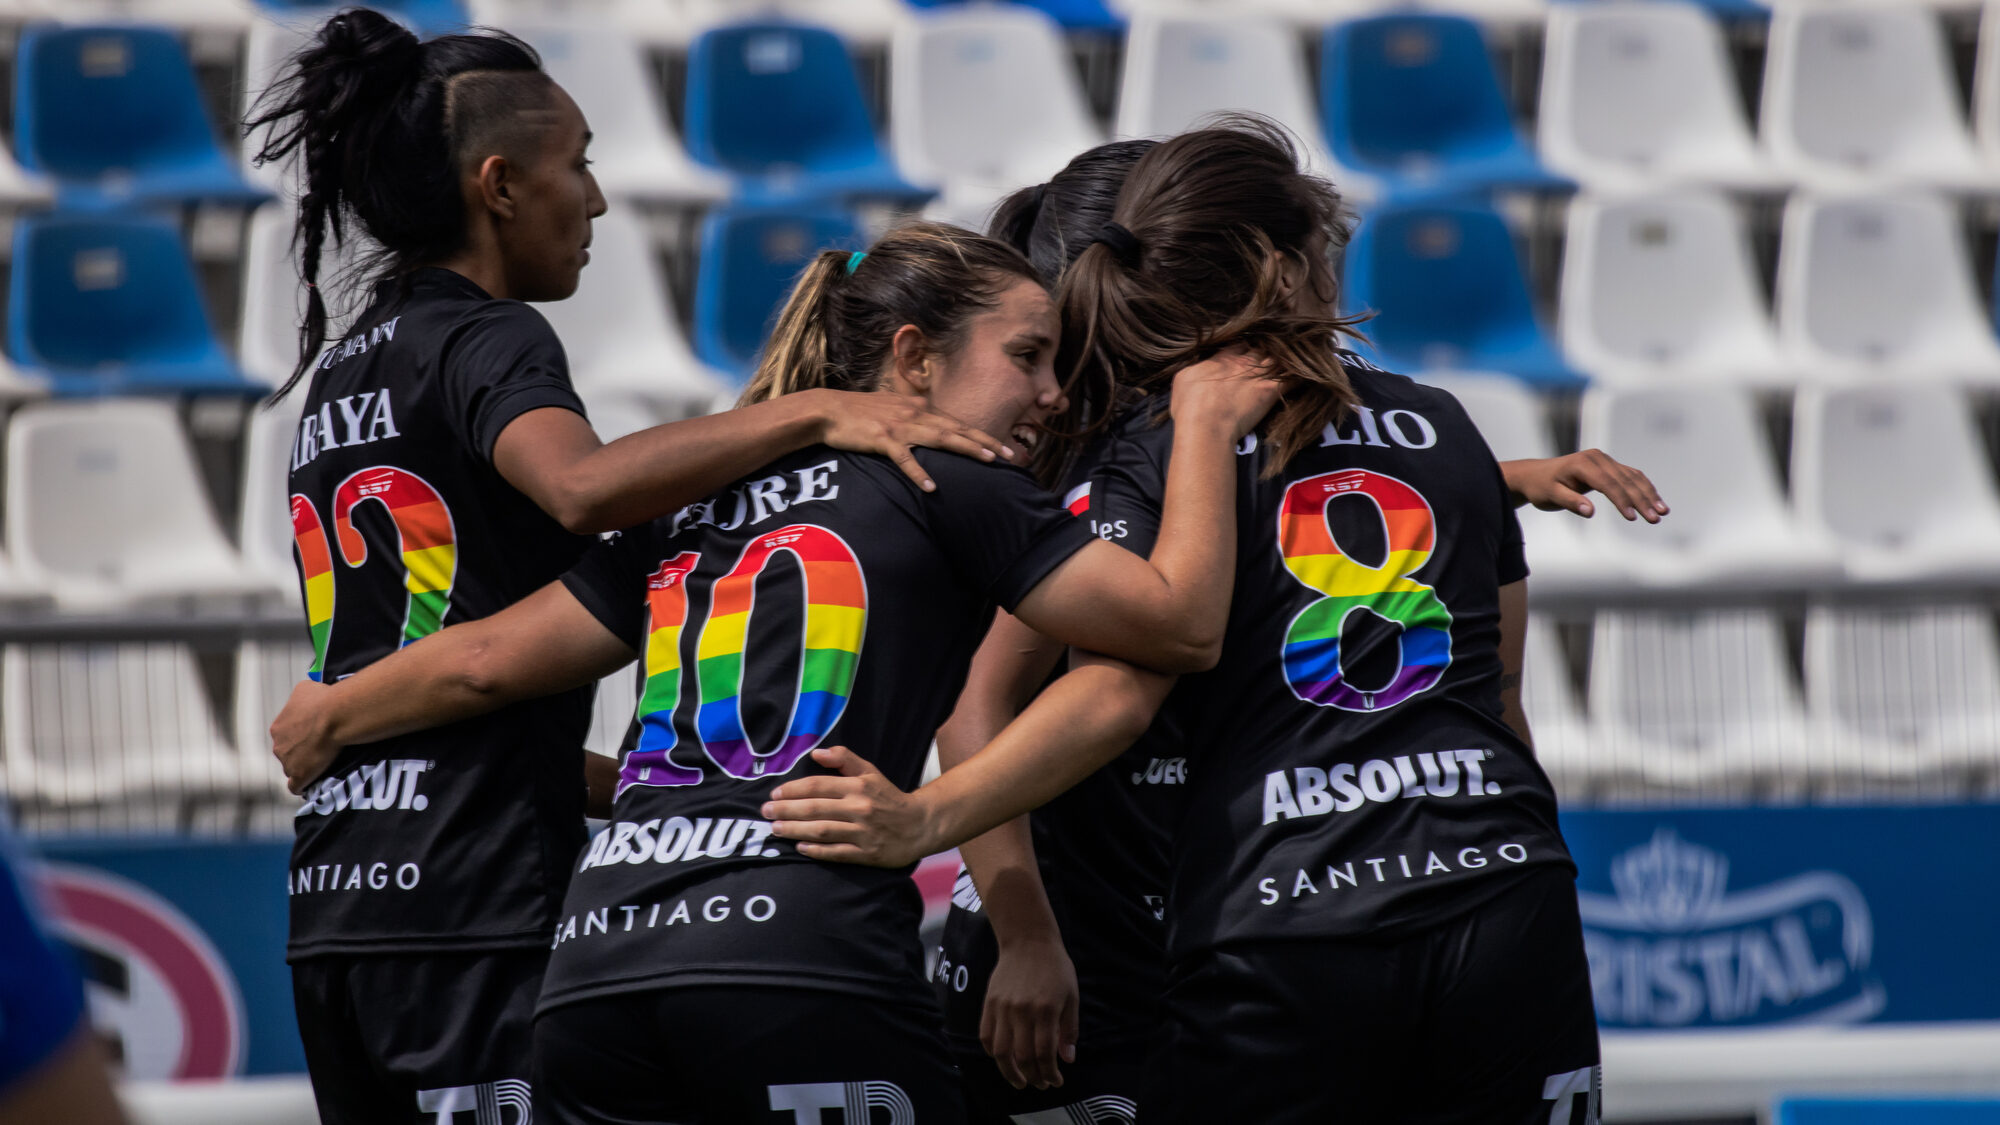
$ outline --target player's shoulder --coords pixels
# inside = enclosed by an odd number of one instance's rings
[[[1338,353],[1361,405],[1369,407],[1379,416],[1393,410],[1407,410],[1433,420],[1463,421],[1470,425],[1469,418],[1459,400],[1448,390],[1422,382],[1410,376],[1384,369],[1356,353],[1339,349]]]

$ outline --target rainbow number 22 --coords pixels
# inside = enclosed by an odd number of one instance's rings
[[[819,744],[844,712],[858,668],[867,610],[866,582],[853,551],[840,536],[821,526],[800,524],[781,528],[751,540],[732,568],[714,583],[709,614],[696,639],[694,671],[699,700],[694,723],[706,755],[729,776],[744,779],[784,775]],[[681,634],[688,621],[687,577],[701,560],[690,551],[663,562],[649,578],[645,683],[638,706],[641,737],[621,770],[619,792],[634,784],[669,786],[700,784],[703,772],[668,760],[680,737],[673,721],[685,680],[681,659]],[[805,604],[799,679],[784,739],[772,750],[758,751],[743,726],[740,699],[756,579],[779,552],[792,554],[802,569]]]
[[[438,630],[447,614],[456,571],[455,527],[448,507],[434,487],[417,474],[392,466],[376,466],[353,473],[334,488],[333,505],[335,536],[345,565],[359,568],[369,560],[368,543],[352,525],[352,509],[370,501],[381,504],[389,514],[398,537],[406,594],[404,623],[399,645],[407,645]],[[326,529],[316,506],[303,494],[292,494],[290,506],[314,655],[307,677],[317,682],[323,678],[334,609],[333,560]]]
[[[1291,690],[1301,701],[1363,713],[1392,707],[1435,685],[1451,663],[1451,615],[1433,588],[1409,577],[1427,562],[1436,543],[1435,519],[1426,498],[1400,479],[1365,470],[1344,470],[1299,480],[1287,488],[1279,514],[1279,547],[1287,570],[1302,584],[1324,596],[1299,611],[1288,629],[1283,649],[1284,671]],[[1366,610],[1400,627],[1398,668],[1387,686],[1364,690],[1350,683],[1342,664],[1341,635],[1350,615]],[[1373,568],[1341,552],[1326,516],[1331,500],[1346,495],[1362,495],[1375,505],[1384,523],[1388,550],[1382,566]]]

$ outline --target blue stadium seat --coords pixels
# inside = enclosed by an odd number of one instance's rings
[[[460,0],[369,0],[367,6],[398,19],[415,29],[421,36],[428,37],[462,31],[472,22]],[[259,7],[282,18],[302,11],[330,12],[348,4],[328,4],[326,0],[257,0]]]
[[[1109,32],[1123,29],[1125,22],[1101,0],[1014,0],[1018,5],[1043,11],[1067,30]],[[912,8],[938,8],[964,4],[967,0],[908,0]]]
[[[1346,304],[1353,309],[1375,308],[1380,314],[1364,326],[1383,364],[1395,370],[1451,369],[1502,372],[1542,385],[1574,385],[1582,378],[1568,367],[1535,318],[1526,279],[1504,220],[1488,206],[1472,202],[1390,205],[1367,214],[1346,254]]]
[[[1515,128],[1478,24],[1462,16],[1404,13],[1358,19],[1333,26],[1323,34],[1321,53],[1321,100],[1331,149],[1341,165],[1381,177],[1393,196],[1502,187],[1557,189],[1571,184],[1547,171]]]
[[[202,304],[198,283],[173,225],[143,215],[82,216],[60,215],[23,218],[17,222],[10,279],[8,347],[21,368],[47,374],[54,394],[76,396],[139,393],[261,393],[268,388],[248,380],[218,342]]]
[[[835,208],[773,209],[724,207],[711,212],[704,221],[700,242],[700,264],[694,303],[694,343],[701,360],[742,381],[751,374],[775,316],[803,267],[821,250],[829,248],[859,249],[862,245],[860,228],[851,214]]]
[[[1778,1102],[1773,1125],[2000,1125],[2000,1100],[1946,1099],[1901,1100],[1789,1099]]]
[[[696,159],[738,177],[738,200],[752,205],[869,197],[922,201],[932,193],[904,182],[877,138],[854,66],[840,39],[830,30],[796,23],[756,22],[713,28],[694,40],[688,62],[685,135],[689,151]]]
[[[220,146],[205,114],[189,60],[173,36],[156,28],[35,26],[24,32],[18,49],[15,100],[16,145],[25,168],[50,174],[57,182],[57,205],[64,209],[102,209],[206,200],[250,205],[271,197],[248,183]]]

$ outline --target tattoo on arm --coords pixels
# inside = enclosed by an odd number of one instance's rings
[[[1519,689],[1521,681],[1521,674],[1516,672],[1502,674],[1500,685],[1502,693]]]

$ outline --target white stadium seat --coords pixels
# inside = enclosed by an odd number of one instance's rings
[[[0,553],[0,605],[23,605],[48,601],[48,595],[24,576],[5,553]]]
[[[1774,8],[1764,80],[1761,127],[1767,146],[1782,169],[1806,184],[1839,185],[1899,182],[1974,189],[2000,187],[2000,173],[1977,153],[1960,107],[1952,65],[1937,14],[1923,7],[1903,5],[1793,3]]]
[[[1960,391],[1943,385],[1821,389],[1799,395],[1794,426],[1792,480],[1801,516],[1839,542],[1848,576],[1855,581],[1893,585],[1989,585],[2000,578],[2000,501],[1973,417]]]
[[[891,50],[890,117],[894,150],[903,172],[912,182],[939,185],[961,210],[980,200],[989,206],[1007,191],[1046,180],[1075,155],[1102,142],[1103,136],[1092,121],[1060,27],[1046,15],[1026,7],[976,5],[939,9],[903,23]]]
[[[294,53],[310,42],[317,25],[328,13],[322,9],[312,9],[294,15],[256,20],[245,33],[242,113],[246,120],[258,105],[265,92],[281,75],[286,64]],[[253,182],[271,191],[289,205],[299,193],[296,170],[299,157],[295,154],[285,160],[259,166],[252,161],[266,138],[260,132],[244,139],[243,160],[246,174]]]
[[[156,400],[106,400],[44,404],[24,408],[13,416],[6,445],[6,538],[26,579],[51,591],[61,609],[80,611],[159,611],[161,602],[222,596],[235,599],[272,594],[271,584],[249,572],[220,529],[195,466],[192,451],[171,406]]]
[[[1835,582],[1842,572],[1831,541],[1795,516],[1785,501],[1751,396],[1740,388],[1712,386],[1629,390],[1592,389],[1582,398],[1580,444],[1599,447],[1623,463],[1641,467],[1672,506],[1672,515],[1658,525],[1603,519],[1590,520],[1585,531],[1644,583],[1666,587],[1756,590],[1808,587]]]
[[[1182,132],[1218,112],[1241,111],[1263,115],[1286,127],[1293,135],[1308,166],[1333,178],[1349,201],[1365,202],[1377,197],[1381,188],[1369,178],[1338,166],[1326,146],[1314,90],[1294,29],[1280,22],[1218,12],[1213,15],[1139,15],[1133,19],[1127,36],[1125,61],[1114,133],[1120,137],[1163,137]]]
[[[1603,3],[1557,4],[1550,9],[1544,53],[1538,132],[1541,153],[1548,166],[1595,189],[1653,188],[1679,182],[1709,183],[1740,188],[1771,188],[1782,180],[1752,137],[1721,33],[1714,19],[1694,3],[1612,1]]]
[[[1531,388],[1506,376],[1473,374],[1427,374],[1421,381],[1451,393],[1461,404],[1486,440],[1497,461],[1551,457],[1556,453],[1540,403]],[[1581,533],[1585,522],[1569,512],[1546,512],[1525,505],[1517,511],[1525,539],[1530,572],[1529,589],[1536,594],[1572,594],[1628,587],[1632,580],[1615,561]],[[1600,503],[1592,520],[1623,520],[1610,506]]]
[[[261,780],[265,795],[281,798],[288,796],[283,771],[271,753],[270,726],[300,680],[304,680],[314,657],[311,645],[304,641],[272,641],[248,640],[239,645],[235,663],[236,685],[233,716],[235,750],[242,761],[243,772],[253,783]]]
[[[172,28],[203,31],[241,31],[253,25],[259,18],[259,11],[253,0],[53,0],[50,14],[70,24],[129,23],[162,25]]]
[[[676,417],[686,414],[691,403],[705,409],[725,387],[723,380],[695,357],[679,327],[647,226],[628,208],[614,208],[594,221],[590,262],[583,271],[577,293],[568,300],[536,306],[546,315],[566,348],[573,382],[587,406],[610,399],[636,397],[674,409]]]
[[[1581,196],[1570,203],[1558,325],[1564,350],[1573,363],[1601,381],[1621,385],[1670,384],[1702,380],[1774,385],[1791,379],[1761,291],[1738,214],[1728,199],[1710,190],[1687,190],[1630,197]]]
[[[1823,753],[1830,760],[1816,788],[1829,797],[1871,797],[1900,791],[1931,795],[1971,783],[1990,785],[2000,769],[2000,644],[1996,644],[1992,610],[1978,605],[1855,607],[1817,606],[1806,619],[1804,663],[1809,709],[1832,734]]]
[[[1797,194],[1787,203],[1779,258],[1776,303],[1780,342],[1803,379],[1842,382],[1887,378],[1928,378],[1987,383],[2000,382],[2000,346],[1978,295],[1957,211],[1940,197],[1926,192],[1833,196]]]
[[[243,795],[253,780],[217,725],[192,649],[182,644],[9,644],[0,657],[0,760],[4,760],[7,791],[17,801],[52,806],[92,805],[121,799],[226,797]]]
[[[1586,799],[1609,782],[1637,777],[1637,759],[1618,759],[1593,738],[1552,622],[1531,616],[1527,626],[1522,667],[1521,698],[1533,738],[1537,759],[1556,787],[1559,797],[1566,801]]]
[[[281,386],[295,368],[299,352],[298,328],[303,318],[305,289],[290,249],[295,216],[289,203],[263,206],[251,216],[244,244],[244,285],[237,353],[240,364],[249,375],[274,387]]]
[[[296,391],[274,405],[253,407],[244,442],[238,545],[246,568],[263,582],[273,587],[282,602],[295,609],[302,609],[293,543],[288,480],[291,454],[298,429],[303,392]]]
[[[546,22],[509,24],[506,29],[535,46],[549,75],[575,99],[594,135],[590,148],[592,171],[607,197],[677,203],[714,203],[728,195],[726,179],[696,164],[688,155],[667,118],[664,98],[651,74],[641,46],[609,26]]]
[[[638,698],[638,688],[634,665],[628,665],[622,669],[601,679],[597,686],[590,729],[585,744],[587,751],[618,758],[626,734],[635,717]]]
[[[2000,4],[1988,0],[1983,6],[1976,60],[1972,104],[1972,124],[1975,141],[1987,162],[2000,164]]]
[[[685,45],[699,29],[693,19],[678,0],[465,0],[474,24],[512,29],[515,24],[568,20],[579,26],[599,27],[618,31],[647,46]]]
[[[1742,799],[1757,795],[1802,795],[1808,783],[1814,735],[1786,654],[1781,620],[1768,609],[1734,609],[1672,612],[1599,612],[1594,625],[1588,690],[1595,737],[1592,750],[1638,766],[1639,783],[1617,788],[1618,797],[1697,796],[1706,799]]]

